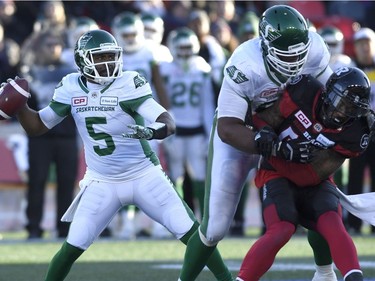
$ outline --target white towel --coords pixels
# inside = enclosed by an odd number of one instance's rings
[[[81,198],[83,194],[87,187],[88,186],[83,186],[80,190],[78,194],[77,194],[69,207],[62,217],[61,220],[63,222],[70,222],[72,221],[77,208],[79,204]]]
[[[375,226],[375,192],[364,193],[360,194],[352,195],[347,195],[337,188],[341,205],[349,212],[355,216],[368,223]]]

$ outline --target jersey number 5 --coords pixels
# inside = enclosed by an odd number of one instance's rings
[[[91,138],[92,137],[96,141],[100,140],[104,140],[107,146],[108,147],[101,148],[97,145],[93,147],[95,152],[100,156],[104,156],[112,154],[115,149],[115,145],[112,136],[108,134],[103,132],[99,132],[99,133],[95,132],[93,125],[98,124],[107,124],[106,118],[104,117],[85,117],[86,127]]]

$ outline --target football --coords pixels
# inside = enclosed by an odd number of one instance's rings
[[[0,120],[10,119],[12,117],[25,105],[30,95],[29,91],[28,82],[26,79],[16,77],[15,80],[9,79],[5,85],[0,90]]]

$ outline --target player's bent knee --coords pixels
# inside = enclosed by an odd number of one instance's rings
[[[95,223],[89,222],[86,220],[77,218],[76,220],[72,222],[67,240],[67,242],[71,245],[80,249],[85,250],[92,244],[97,237],[99,235],[95,234],[98,233]]]
[[[199,235],[199,236],[203,244],[209,247],[213,247],[220,241],[216,241],[207,239],[205,235],[201,232],[200,228],[198,229]]]
[[[193,226],[194,222],[194,220],[190,218],[185,208],[176,208],[174,209],[169,211],[165,217],[164,216],[164,221],[165,225],[170,232],[178,239],[181,239],[184,235],[188,233]]]
[[[222,222],[215,223],[215,225],[209,227],[207,231],[204,235],[202,234],[205,240],[204,242],[202,236],[201,238],[202,242],[206,244],[207,246],[211,246],[215,245],[222,240],[223,240],[229,229],[229,227],[227,227],[227,223],[224,222],[226,221],[220,221]]]

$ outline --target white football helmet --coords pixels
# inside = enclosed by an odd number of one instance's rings
[[[318,30],[318,32],[327,44],[329,48],[331,55],[343,54],[344,48],[344,36],[342,32],[337,28],[333,26],[325,26]]]
[[[144,43],[144,26],[140,17],[140,16],[134,13],[125,11],[119,14],[113,19],[111,27],[113,33],[119,44],[125,52],[130,53],[135,52],[139,50],[143,47]]]
[[[68,42],[69,46],[73,48],[80,37],[82,35],[86,32],[92,30],[99,29],[99,27],[95,20],[92,19],[88,17],[76,17],[78,18],[73,18],[70,23],[68,29]]]
[[[142,15],[141,19],[143,23],[144,27],[144,36],[146,39],[150,39],[157,43],[157,44],[161,44],[163,38],[164,32],[164,22],[162,18],[152,14],[146,13]]]
[[[168,37],[167,43],[170,50],[172,54],[174,60],[178,62],[188,62],[190,58],[198,54],[200,48],[200,44],[198,39],[195,33],[190,29],[186,27],[182,27],[172,31]]]

